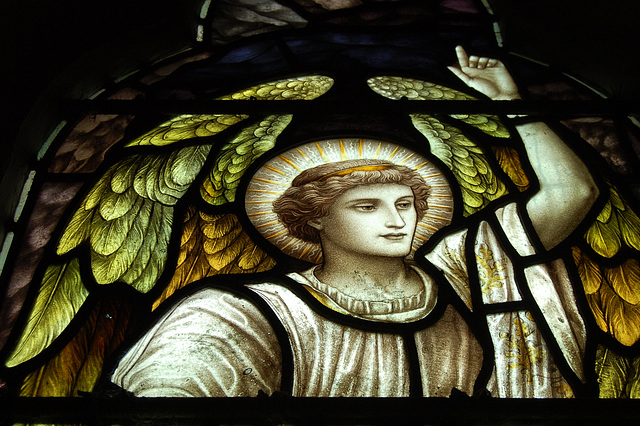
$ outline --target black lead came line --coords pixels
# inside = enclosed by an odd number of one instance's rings
[[[15,422],[48,422],[109,424],[119,422],[126,424],[167,420],[173,423],[232,423],[247,422],[261,424],[270,419],[279,419],[282,423],[305,424],[357,424],[368,423],[379,424],[436,423],[477,425],[496,424],[522,425],[541,424],[600,424],[633,425],[637,424],[640,400],[574,399],[569,400],[555,399],[445,398],[298,398],[279,395],[271,397],[195,398],[135,398],[131,397],[107,398],[63,398],[59,397],[41,398],[0,398],[0,402],[5,408],[0,414],[0,421]]]
[[[309,113],[317,114],[325,111],[332,114],[351,114],[356,113],[369,114],[382,113],[387,114],[391,111],[396,114],[426,113],[453,114],[527,114],[545,116],[559,116],[629,115],[640,113],[640,101],[606,99],[583,101],[516,100],[508,101],[474,100],[394,100],[382,98],[376,99],[343,99],[339,101],[322,99],[310,100],[71,100],[63,101],[61,106],[69,111],[102,114],[126,114],[149,113],[180,114],[220,114]]]

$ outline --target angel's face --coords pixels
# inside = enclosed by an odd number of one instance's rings
[[[323,250],[335,249],[348,252],[352,254],[389,257],[406,257],[410,252],[417,221],[417,215],[414,203],[414,194],[409,186],[397,184],[386,183],[357,186],[346,191],[334,201],[327,216],[308,222],[320,231]]]

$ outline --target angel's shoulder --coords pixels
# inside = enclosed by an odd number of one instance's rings
[[[198,290],[180,299],[160,316],[159,321],[126,351],[111,375],[111,382],[139,396],[219,396],[256,395],[260,390],[272,394],[279,382],[281,351],[278,340],[270,324],[254,303],[242,293],[222,288],[207,287]]]
[[[234,327],[249,323],[263,323],[267,320],[254,299],[248,294],[221,287],[205,287],[179,300],[165,312],[159,323],[169,323],[173,326],[180,325],[187,325],[198,328],[208,328],[212,326],[219,327],[224,324]]]

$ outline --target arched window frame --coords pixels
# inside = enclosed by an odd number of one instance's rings
[[[400,108],[407,113],[418,110],[422,111],[434,109],[440,112],[453,113],[461,113],[474,111],[478,108],[485,112],[526,114],[537,113],[541,111],[548,115],[567,114],[567,108],[571,111],[568,115],[588,115],[595,111],[606,111],[608,115],[613,114],[618,116],[633,112],[631,104],[620,103],[596,100],[591,102],[560,103],[540,102],[523,102],[516,106],[499,103],[488,102],[464,103],[431,102],[427,101],[410,103],[401,101],[393,104],[394,109]],[[273,110],[281,108],[286,111],[293,109],[297,112],[306,106],[291,103],[285,106],[268,102],[258,105],[253,105],[249,102],[238,106],[206,101],[198,102],[185,102],[181,104],[174,102],[165,104],[159,103],[138,103],[133,107],[114,101],[101,101],[99,95],[92,100],[70,101],[66,106],[66,111],[79,112],[84,113],[88,111],[107,113],[126,111],[126,112],[152,110],[170,114],[177,110],[187,110],[197,111],[201,109],[208,112],[235,112],[246,111],[250,113],[259,112],[264,109]],[[28,211],[33,202],[33,198],[25,197],[29,192],[29,182],[33,183],[37,189],[39,180],[38,171],[40,166],[36,166],[35,178],[32,172],[21,192],[25,195],[15,211],[15,221],[7,235],[20,235],[26,226],[26,220],[22,216],[21,211]],[[47,153],[46,146],[50,143],[55,145],[62,135],[72,128],[60,121],[44,144],[44,148],[37,155],[37,160],[46,159]],[[340,106],[346,110],[356,107],[365,108],[370,108],[373,113],[387,110],[391,104],[381,100],[377,105],[367,105],[357,102]],[[6,249],[4,253],[9,262],[15,258],[15,254]],[[207,19],[201,15],[202,22],[206,23]],[[11,241],[10,237],[4,241]],[[10,243],[4,243],[8,247]]]

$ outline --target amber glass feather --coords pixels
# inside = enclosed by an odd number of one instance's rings
[[[602,330],[608,333],[621,343],[627,346],[631,346],[640,339],[640,263],[635,259],[629,259],[617,266],[611,267],[603,267],[594,261],[578,248],[574,246],[573,254],[584,288],[587,299],[598,325]]]
[[[514,148],[510,147],[494,146],[492,150],[501,168],[513,182],[517,187],[519,191],[524,191],[529,188],[529,180],[524,171],[518,153]]]
[[[233,274],[259,272],[269,270],[275,266],[275,261],[256,245],[243,230],[236,216],[232,214],[216,215],[211,215],[200,212],[194,208],[190,208],[185,215],[179,255],[175,273],[170,283],[154,304],[154,309],[177,290],[195,281],[220,274]]]
[[[609,191],[609,198],[594,222],[585,235],[585,239],[595,252],[604,257],[610,258],[616,255],[621,247],[625,245],[635,250],[640,251],[640,219],[625,200],[621,197],[615,187],[610,186]]]
[[[123,298],[111,296],[102,298],[96,305],[83,326],[70,342],[55,356],[45,364],[28,375],[24,380],[20,392],[20,396],[41,397],[61,397],[78,396],[82,392],[92,392],[102,373],[105,360],[117,349],[124,339],[134,303]]]

